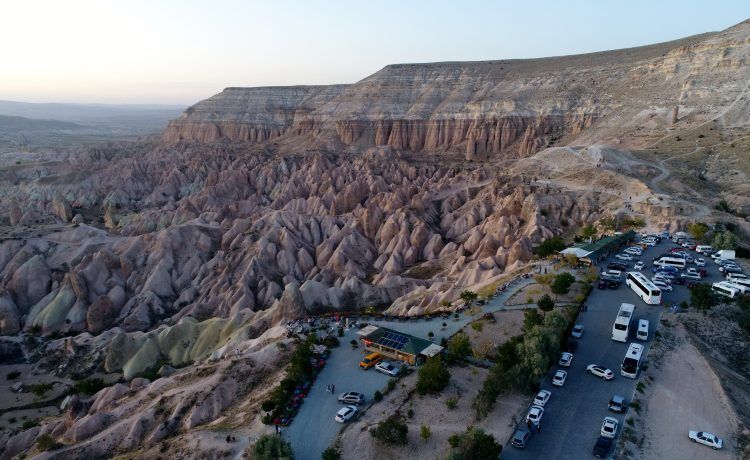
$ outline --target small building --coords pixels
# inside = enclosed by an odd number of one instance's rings
[[[405,362],[412,365],[420,364],[428,358],[436,355],[442,352],[442,347],[428,340],[424,339],[383,327],[372,325],[368,325],[362,329],[357,333],[365,346],[367,353],[377,352],[386,358]]]
[[[635,238],[635,232],[631,230],[624,233],[604,237],[590,243],[580,243],[561,251],[561,254],[573,254],[580,260],[587,263],[595,264],[609,256],[617,252]]]

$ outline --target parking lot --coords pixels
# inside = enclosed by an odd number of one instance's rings
[[[292,423],[284,430],[283,435],[291,444],[295,453],[295,458],[303,460],[320,458],[321,452],[331,445],[343,425],[334,421],[335,414],[343,405],[337,402],[337,394],[348,391],[363,392],[369,404],[375,391],[384,389],[389,377],[372,369],[365,371],[360,369],[358,365],[364,354],[362,346],[353,350],[349,341],[356,338],[357,328],[349,328],[340,339],[340,346],[331,350],[328,360]],[[473,316],[462,313],[457,320],[452,317],[412,320],[370,320],[370,324],[388,327],[402,332],[427,339],[429,331],[435,334],[433,341],[439,344],[442,338],[448,338],[470,322],[480,317],[483,313],[503,310],[505,301],[518,289],[532,282],[532,279],[519,279],[509,289],[495,297],[481,308],[481,313]],[[335,384],[335,394],[328,393],[325,388],[330,384]],[[442,322],[446,322],[446,329],[442,328]]]
[[[587,310],[580,314],[577,322],[584,325],[585,329],[571,366],[563,369],[569,373],[563,388],[551,385],[551,376],[560,366],[554,366],[544,381],[541,387],[552,392],[552,396],[545,406],[540,433],[532,435],[525,449],[517,449],[507,443],[503,451],[503,459],[530,458],[580,459],[592,457],[592,449],[599,435],[603,419],[608,415],[619,420],[618,437],[623,428],[626,416],[607,411],[608,403],[613,394],[621,395],[631,402],[636,386],[636,380],[621,376],[620,367],[629,343],[634,341],[635,326],[639,319],[647,319],[650,323],[649,339],[646,343],[645,357],[665,306],[650,306],[641,301],[631,289],[623,283],[618,289],[594,290],[587,301]],[[620,306],[623,302],[634,304],[636,308],[628,343],[615,342],[611,338],[612,326]],[[657,246],[646,249],[640,259],[645,263],[644,274],[651,278],[652,259],[675,245],[668,240],[663,240]],[[667,306],[677,305],[684,300],[689,300],[690,294],[687,287],[675,285],[673,292],[663,292],[663,300]],[[613,380],[605,381],[586,372],[586,366],[593,363],[612,369],[615,375]],[[722,279],[714,263],[705,258],[708,276],[701,281],[711,283]]]

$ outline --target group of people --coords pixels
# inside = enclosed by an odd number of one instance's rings
[[[326,388],[326,391],[331,393],[334,394],[335,394],[335,384],[328,384]]]

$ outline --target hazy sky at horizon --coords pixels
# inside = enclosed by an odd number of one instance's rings
[[[645,45],[729,27],[750,17],[750,1],[668,1],[592,2],[583,0],[522,2],[459,1],[401,1],[381,0],[377,2],[328,1],[150,0],[109,1],[105,0],[4,1],[0,23],[0,99],[39,102],[156,103],[191,104],[231,86],[352,83],[391,63],[526,58],[573,54]]]

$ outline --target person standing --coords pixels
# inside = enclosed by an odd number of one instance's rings
[[[331,384],[331,390],[332,394],[335,393],[335,384]]]

